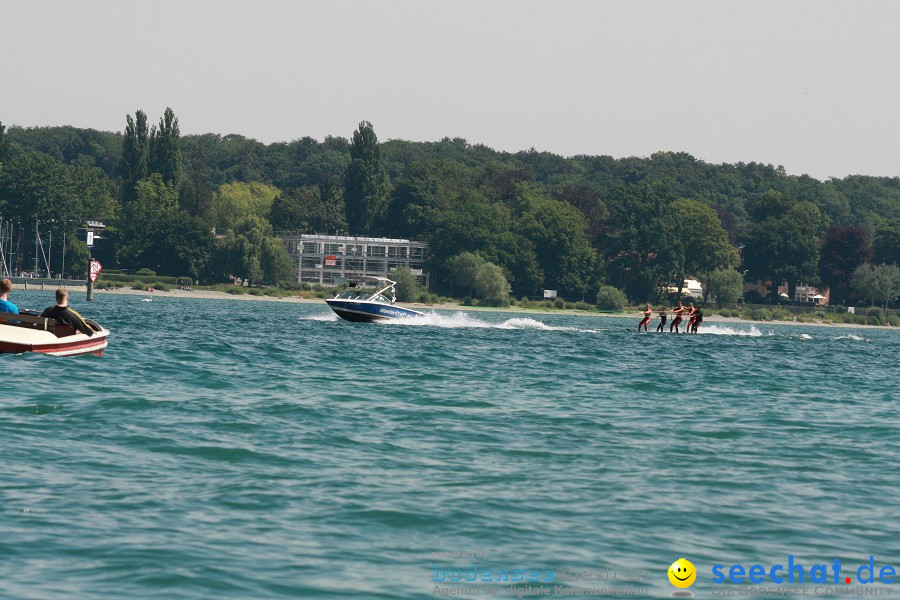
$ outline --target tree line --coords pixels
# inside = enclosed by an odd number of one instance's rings
[[[563,156],[538,151],[502,152],[458,138],[435,142],[379,141],[371,123],[362,122],[352,136],[265,144],[237,135],[180,135],[178,120],[169,108],[152,127],[142,110],[127,116],[122,134],[66,127],[0,128],[0,215],[27,230],[39,219],[57,239],[68,232],[66,269],[83,276],[86,252],[74,235],[85,218],[97,218],[111,225],[94,251],[107,265],[130,269],[147,267],[165,275],[188,275],[205,282],[236,276],[265,283],[289,279],[292,267],[275,233],[286,231],[422,239],[430,245],[429,271],[436,292],[479,296],[496,303],[511,295],[534,297],[551,288],[567,299],[593,301],[611,285],[634,302],[668,300],[687,275],[695,277],[725,298],[744,280],[786,281],[792,293],[799,284],[829,285],[833,302],[848,304],[860,301],[860,269],[887,274],[900,260],[900,178],[852,176],[824,181],[786,174],[783,168],[757,163],[709,164],[681,152],[658,152],[649,157]]]

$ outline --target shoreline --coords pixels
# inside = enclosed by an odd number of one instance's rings
[[[317,298],[303,298],[295,296],[277,297],[263,295],[235,294],[213,290],[194,290],[190,291],[178,290],[150,292],[125,288],[117,288],[108,290],[94,289],[95,294],[111,294],[150,297],[164,297],[274,302],[304,304],[324,304],[324,300]],[[402,305],[417,309],[500,312],[553,315],[564,315],[593,318],[598,317],[606,317],[641,320],[641,313],[636,311],[632,313],[603,313],[595,311],[584,311],[569,309],[558,309],[552,310],[515,307],[492,307],[470,306],[454,303],[431,304],[413,303],[401,303]],[[704,318],[704,323],[741,323],[761,325],[776,325],[888,330],[895,330],[900,328],[885,326],[844,323],[816,323],[788,321],[756,321],[718,315],[710,315]],[[659,320],[654,316],[654,323]]]

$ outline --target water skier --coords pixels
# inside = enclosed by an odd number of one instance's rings
[[[690,333],[692,329],[695,317],[696,309],[691,302],[688,309],[687,308],[688,314],[688,321],[685,333]]]
[[[683,319],[682,318],[685,308],[680,300],[677,307],[673,308],[672,312],[673,314],[673,320],[669,328],[670,333],[674,330],[675,333],[680,333],[679,326]]]
[[[659,315],[660,321],[656,330],[658,332],[665,332],[665,326],[667,319],[667,310],[665,306],[661,310]]]
[[[702,306],[698,304],[695,314],[693,318],[693,323],[692,327],[691,332],[696,334],[699,327],[703,319]]]
[[[652,314],[652,310],[649,303],[647,303],[646,308],[643,312],[644,318],[639,324],[638,328],[638,332],[640,332],[642,326],[645,332],[648,332],[648,327]]]

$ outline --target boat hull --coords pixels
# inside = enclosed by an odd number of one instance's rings
[[[86,354],[102,355],[103,351],[107,346],[109,331],[103,328],[92,336],[88,336],[81,333],[60,337],[49,331],[23,328],[9,325],[0,325],[0,353],[18,353],[31,352],[57,356],[74,356]]]
[[[325,301],[338,316],[346,320],[356,322],[370,322],[424,316],[421,312],[406,308],[383,303],[357,300],[331,299]]]

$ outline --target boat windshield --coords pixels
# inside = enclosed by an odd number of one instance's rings
[[[339,295],[337,299],[366,299],[369,294],[360,291],[348,290]]]
[[[335,299],[350,300],[356,300],[378,302],[388,304],[394,304],[394,299],[390,297],[394,295],[392,287],[387,287],[376,291],[371,288],[367,290],[361,289],[347,289],[335,297]],[[386,294],[391,289],[390,296]]]

